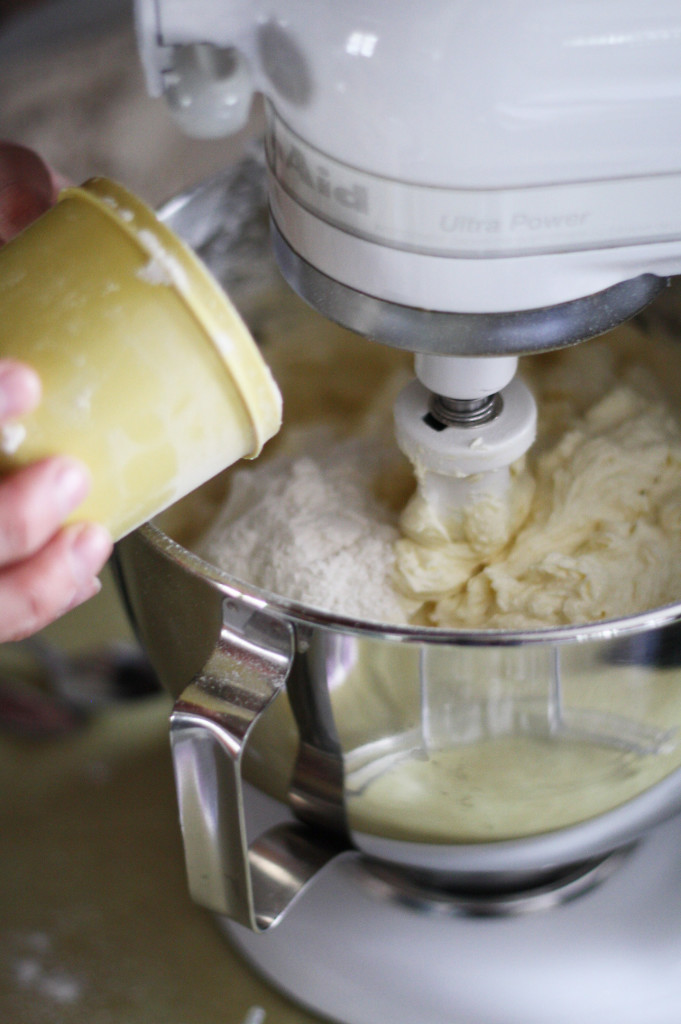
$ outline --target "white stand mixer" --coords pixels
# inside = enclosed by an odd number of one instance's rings
[[[236,130],[247,118],[253,90],[266,95],[269,192],[275,253],[285,277],[302,296],[328,316],[372,338],[415,352],[418,378],[397,403],[397,434],[402,447],[425,468],[422,483],[433,500],[454,504],[481,473],[492,488],[534,439],[534,403],[514,377],[517,355],[575,343],[608,330],[649,303],[681,269],[681,12],[674,0],[639,3],[605,0],[576,5],[538,0],[430,0],[416,7],[405,0],[316,0],[137,0],[139,39],[151,92],[165,95],[185,130],[210,136]],[[543,886],[496,901],[496,909],[543,910],[482,923],[491,906],[446,896],[447,887],[395,881],[380,842],[353,834],[354,846],[385,863],[378,871],[354,853],[319,857],[332,862],[267,935],[228,925],[232,938],[275,983],[321,1013],[349,1024],[578,1024],[675,1024],[681,1013],[681,917],[677,819],[660,826],[611,873],[597,860],[610,848],[623,847],[680,806],[678,771],[621,809],[608,841],[583,840],[584,826],[555,835],[557,844],[574,841],[572,861],[595,855],[560,892],[581,898],[549,910]],[[267,872],[293,896],[303,885],[290,864],[251,844],[242,863],[218,847],[235,823],[251,836],[293,816],[275,800],[239,790],[241,747],[222,732],[226,718],[201,724],[201,686],[220,696],[219,666],[259,649],[262,629],[247,625],[270,610],[265,601],[214,577],[210,584],[224,601],[221,640],[199,682],[185,690],[175,712],[175,754],[192,892],[206,904],[243,922]],[[187,684],[165,648],[180,641],[157,640],[132,577],[178,555],[152,533],[124,542],[123,583],[151,655],[167,665],[163,681],[178,694]],[[297,679],[281,636],[282,653],[269,660],[267,702]],[[521,871],[549,877],[555,864],[551,834],[539,837]],[[332,640],[315,632],[320,619],[285,608],[326,650]],[[216,782],[225,755],[237,764],[229,798]],[[292,642],[302,665],[315,667],[305,629]],[[319,826],[321,817],[299,800],[292,802],[298,816]],[[279,909],[250,923],[264,930],[277,919]],[[488,843],[487,856],[503,861],[504,848]],[[471,428],[485,432],[482,445],[468,444]],[[412,869],[415,845],[405,843],[404,864]],[[414,634],[406,640],[437,646],[438,639]],[[674,625],[672,611],[650,626]],[[236,730],[246,743],[250,720]],[[579,648],[588,635],[567,637]],[[221,808],[234,799],[232,818]],[[193,579],[205,571],[190,564]]]
[[[640,310],[681,267],[681,150],[674,127],[681,115],[678,91],[681,41],[678,12],[672,0],[658,0],[650,6],[606,0],[576,9],[539,0],[483,2],[432,0],[416,9],[409,2],[226,2],[222,0],[138,0],[137,11],[140,44],[151,94],[164,94],[184,130],[199,136],[227,134],[245,123],[254,90],[267,97],[269,190],[275,249],[283,274],[299,293],[324,314],[365,335],[420,353],[416,373],[431,393],[456,402],[460,425],[475,394],[487,399],[490,416],[503,415],[504,403],[491,404],[498,389],[496,358],[556,347],[597,335]],[[427,452],[425,468],[440,473],[442,440],[420,429],[422,403],[400,404],[398,438],[410,457]],[[530,446],[535,432],[532,401],[508,396],[515,406],[509,431],[520,429],[515,442],[495,460],[506,465]],[[461,477],[488,470],[485,459],[462,465],[455,441],[448,461],[453,475]],[[442,373],[443,356],[481,356],[462,374],[458,365]],[[505,423],[485,441],[487,457],[507,430]],[[433,377],[447,382],[433,392]]]

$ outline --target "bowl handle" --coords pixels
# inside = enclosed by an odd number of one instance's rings
[[[285,685],[292,659],[291,628],[259,610],[250,610],[242,623],[225,626],[207,664],[178,698],[171,716],[171,741],[189,886],[193,900],[260,933],[276,923],[317,872],[347,846],[332,836],[325,838],[302,823],[279,824],[249,844],[246,829],[241,762],[247,739],[257,720]]]

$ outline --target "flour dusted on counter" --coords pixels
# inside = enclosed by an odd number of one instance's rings
[[[636,327],[623,327],[605,339],[522,361],[522,372],[537,397],[539,411],[538,438],[525,463],[514,466],[510,510],[480,503],[450,534],[410,497],[415,483],[396,450],[392,434],[392,401],[405,379],[404,355],[352,336],[302,310],[292,318],[274,318],[267,357],[284,391],[287,429],[268,459],[234,474],[230,496],[201,547],[201,553],[236,576],[309,605],[352,616],[398,624],[408,622],[457,629],[526,629],[594,621],[638,613],[681,599],[681,429],[675,412],[681,388],[681,356],[675,344],[646,337]],[[295,343],[275,339],[277,330]]]

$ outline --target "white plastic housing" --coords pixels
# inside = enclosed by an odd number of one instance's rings
[[[401,391],[395,404],[395,426],[397,442],[409,459],[419,467],[459,478],[494,471],[509,465],[526,453],[536,437],[536,404],[530,391],[523,381],[516,378],[501,393],[503,404],[500,414],[489,421],[474,427],[450,426],[438,431],[427,423],[430,394],[419,381],[413,381]]]
[[[470,400],[481,399],[499,392],[509,384],[514,377],[518,364],[518,358],[513,356],[503,356],[482,358],[432,354],[417,352],[415,356],[415,371],[417,377],[425,387],[436,394],[451,398]]]
[[[251,72],[253,85],[269,99],[268,153],[271,170],[271,206],[277,225],[295,253],[335,280],[381,299],[426,309],[465,312],[498,312],[543,307],[587,295],[648,271],[664,277],[681,271],[681,73],[681,8],[676,0],[593,0],[576,4],[555,0],[429,0],[417,5],[404,0],[196,0],[137,0],[138,27],[150,88],[159,95],[174,67],[174,46],[196,43],[240,50]]]
[[[678,1024],[681,999],[681,869],[677,853],[681,839],[681,820],[677,817],[655,830],[610,878],[594,890],[553,909],[493,919],[455,913],[446,907],[422,909],[418,902],[396,899],[350,859],[334,861],[278,927],[263,936],[229,924],[231,939],[270,982],[328,1019],[353,1024],[597,1024]]]

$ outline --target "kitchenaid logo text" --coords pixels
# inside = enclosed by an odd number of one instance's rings
[[[367,188],[357,183],[340,183],[334,176],[330,168],[324,164],[311,160],[296,144],[286,147],[279,139],[273,141],[275,156],[275,166],[281,181],[290,183],[294,188],[302,184],[322,198],[337,204],[345,209],[367,214],[369,209],[368,194]]]
[[[315,216],[367,242],[427,255],[467,258],[526,255],[619,245],[649,244],[681,237],[681,173],[668,175],[497,189],[448,189],[399,180],[389,175],[390,153],[386,153],[386,175],[377,175],[343,163],[307,144],[275,116],[269,122],[267,142],[268,164],[280,188],[272,190],[273,209],[281,214],[282,224],[290,214],[283,212],[284,192]]]
[[[303,200],[306,194],[320,211],[327,203],[357,214],[368,215],[370,210],[370,190],[368,185],[352,180],[345,168],[335,168],[320,160],[302,145],[274,138],[271,142],[275,158],[273,162],[279,179]],[[440,213],[438,230],[444,235],[466,238],[496,238],[543,236],[569,237],[582,229],[591,216],[590,211],[576,209],[552,213],[527,210],[521,208],[499,217],[493,216],[488,217],[452,212]],[[416,226],[415,236],[419,237],[428,221],[428,207],[432,199],[437,200],[438,190],[424,189],[426,199]],[[377,207],[383,210],[384,218],[379,215],[378,224],[387,217],[387,223],[394,224],[398,221],[388,195]],[[404,198],[401,194],[393,198],[395,202]],[[410,189],[409,185],[397,185],[401,189]],[[398,204],[404,213],[403,203]]]

